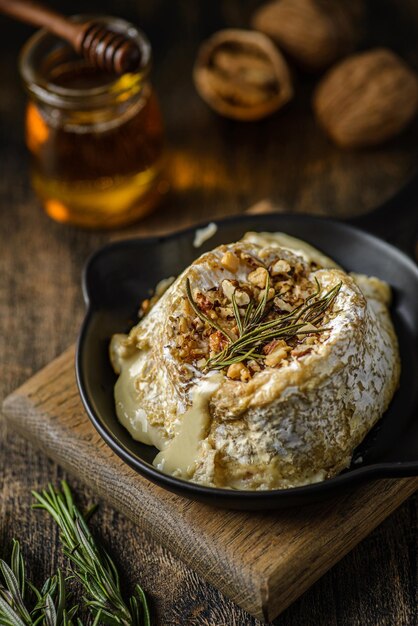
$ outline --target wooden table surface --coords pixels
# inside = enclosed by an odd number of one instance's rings
[[[22,123],[25,99],[16,70],[17,52],[32,30],[0,18],[0,399],[74,342],[84,313],[79,276],[87,255],[110,239],[170,230],[183,225],[245,210],[250,204],[269,196],[281,210],[344,216],[363,213],[393,194],[418,166],[418,121],[405,134],[382,147],[357,153],[341,152],[331,146],[315,125],[309,112],[309,98],[315,78],[297,75],[297,97],[287,110],[259,124],[239,124],[218,118],[197,98],[191,80],[191,68],[198,42],[222,25],[245,27],[256,1],[164,0],[55,1],[50,4],[67,12],[100,11],[119,15],[141,24],[151,39],[155,54],[154,77],[166,122],[172,191],[161,210],[136,226],[119,232],[89,233],[54,224],[42,212],[29,186]],[[317,583],[276,621],[283,626],[417,626],[418,496],[413,497]],[[93,523],[98,535],[103,538],[130,583],[138,580],[150,595],[155,625],[208,626],[255,625],[260,624],[228,600],[103,503]],[[8,433],[0,421],[0,555],[8,555],[13,536],[21,539],[33,580],[39,583],[62,562],[55,526],[43,514],[30,510],[30,491],[61,480],[63,472],[18,437]],[[418,69],[418,10],[415,0],[370,0],[367,43],[390,45]],[[84,486],[69,478],[82,503],[95,497]]]

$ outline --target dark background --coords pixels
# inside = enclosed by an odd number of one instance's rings
[[[418,124],[417,120],[401,136],[378,148],[356,152],[343,152],[332,146],[316,126],[310,111],[310,95],[317,78],[296,72],[296,97],[289,108],[257,124],[243,124],[220,119],[196,95],[190,75],[199,42],[221,26],[246,27],[257,1],[158,0],[54,1],[49,4],[67,13],[98,12],[118,15],[139,24],[150,38],[154,52],[153,80],[159,94],[166,124],[172,191],[160,210],[140,224],[119,232],[87,233],[53,223],[43,213],[29,187],[23,132],[24,95],[17,72],[17,53],[33,29],[0,17],[0,399],[75,341],[83,313],[80,279],[81,267],[89,253],[110,239],[176,228],[186,224],[241,211],[262,198],[271,198],[279,210],[321,213],[340,217],[366,212],[394,193],[418,167]],[[417,624],[417,524],[418,498],[413,497],[335,567],[276,621],[283,626],[413,626]],[[93,524],[117,560],[129,584],[139,580],[151,598],[155,625],[254,626],[259,623],[235,606],[103,503]],[[0,422],[0,555],[8,555],[12,537],[21,538],[33,580],[39,583],[62,562],[55,528],[42,513],[30,511],[30,490],[43,488],[49,480],[55,483],[63,476],[62,471],[13,434],[8,435]],[[368,27],[363,46],[388,45],[401,55],[418,70],[418,3],[414,0],[374,0],[369,3]],[[95,497],[83,486],[70,480],[83,502]]]

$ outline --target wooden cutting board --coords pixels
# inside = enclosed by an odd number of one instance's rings
[[[69,471],[83,480],[99,494],[216,587],[257,618],[272,620],[381,522],[418,488],[418,478],[374,482],[319,504],[264,514],[220,510],[181,498],[154,485],[138,475],[120,460],[102,440],[90,422],[81,403],[75,381],[74,348],[70,348],[6,399],[2,410],[9,425]]]

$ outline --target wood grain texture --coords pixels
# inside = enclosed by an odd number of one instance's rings
[[[153,78],[160,96],[167,130],[173,191],[160,211],[130,229],[109,233],[87,233],[54,224],[45,217],[30,190],[23,137],[23,110],[25,98],[16,69],[18,51],[32,31],[5,18],[0,19],[0,351],[0,395],[1,399],[74,342],[84,313],[79,278],[84,261],[94,249],[112,239],[166,231],[206,219],[242,211],[261,198],[269,197],[283,210],[313,212],[336,216],[365,212],[397,190],[418,165],[418,125],[417,121],[401,137],[376,149],[359,152],[341,152],[332,146],[316,127],[311,117],[309,99],[315,79],[296,75],[297,96],[290,107],[260,124],[246,126],[217,118],[197,96],[191,80],[191,68],[199,42],[221,26],[245,27],[257,0],[225,0],[221,1],[167,0],[89,0],[88,5],[80,0],[49,0],[52,7],[67,13],[98,12],[117,14],[140,25],[151,39],[155,57]],[[418,498],[416,494],[299,598],[276,622],[281,626],[414,626],[418,625],[418,599],[417,559],[418,549]],[[129,585],[139,580],[151,598],[154,626],[257,626],[261,623],[228,599],[112,507],[103,502],[92,524],[120,565]],[[56,484],[66,473],[14,433],[8,431],[0,419],[0,556],[8,555],[12,536],[21,538],[31,574],[38,585],[62,562],[55,527],[45,515],[30,510],[30,490],[43,488],[49,480]],[[383,44],[393,48],[418,69],[418,10],[416,0],[369,0],[369,26],[365,46]],[[81,481],[70,479],[83,504],[96,498]]]
[[[140,477],[117,457],[103,441],[88,419],[81,403],[75,379],[74,354],[72,347],[8,397],[3,404],[3,412],[11,427],[25,437],[68,471],[90,486],[113,506],[247,611],[259,619],[272,620],[418,488],[418,478],[374,482],[312,506],[264,514],[218,510],[171,494]]]

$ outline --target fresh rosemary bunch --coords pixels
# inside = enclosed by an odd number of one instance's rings
[[[17,540],[13,540],[13,545],[10,566],[4,561],[0,560],[1,581],[0,586],[0,625],[5,626],[83,626],[80,620],[73,621],[78,609],[78,605],[67,609],[68,597],[66,587],[66,581],[60,569],[57,574],[47,580],[40,591],[33,584],[26,580],[25,564],[21,552],[20,545]],[[29,600],[31,594],[32,608],[28,608]]]
[[[51,485],[41,493],[33,492],[36,503],[32,506],[45,510],[53,517],[60,529],[60,538],[64,548],[64,552],[71,562],[72,574],[67,580],[60,570],[45,582],[44,586],[39,591],[26,577],[25,566],[18,540],[14,540],[10,565],[0,559],[0,626],[84,626],[77,616],[78,605],[68,607],[67,581],[75,577],[81,582],[84,593],[83,599],[92,616],[92,626],[103,624],[111,626],[150,626],[150,617],[145,595],[140,586],[136,585],[134,594],[125,602],[121,592],[118,572],[115,565],[105,550],[96,543],[86,523],[96,508],[92,508],[87,514],[83,515],[75,505],[72,494],[66,482],[62,482],[62,492],[55,490]]]
[[[320,328],[303,330],[307,324],[313,325],[321,321],[326,311],[330,307],[340,291],[342,283],[336,285],[320,298],[321,286],[316,278],[316,292],[309,297],[301,304],[289,313],[278,315],[275,319],[266,320],[268,295],[270,288],[270,278],[268,274],[263,296],[257,304],[251,299],[242,317],[234,295],[232,295],[232,303],[235,320],[238,331],[238,337],[235,341],[229,333],[201,311],[193,298],[190,281],[186,280],[186,292],[191,306],[200,319],[222,333],[228,341],[226,347],[217,354],[207,360],[205,369],[224,369],[232,364],[250,360],[261,361],[266,357],[261,351],[266,344],[275,339],[283,339],[288,341],[297,335],[306,334],[318,334],[328,329]]]
[[[134,593],[126,603],[121,592],[119,576],[116,566],[106,551],[96,543],[87,525],[87,521],[94,509],[83,516],[75,505],[72,494],[66,482],[63,480],[61,493],[50,486],[40,493],[32,492],[36,502],[34,508],[44,509],[51,515],[59,527],[60,531],[60,538],[63,545],[64,553],[70,561],[74,575],[81,582],[84,592],[84,603],[89,609],[94,619],[93,626],[100,624],[106,624],[110,626],[150,626],[150,617],[145,594],[140,586],[136,584]]]

